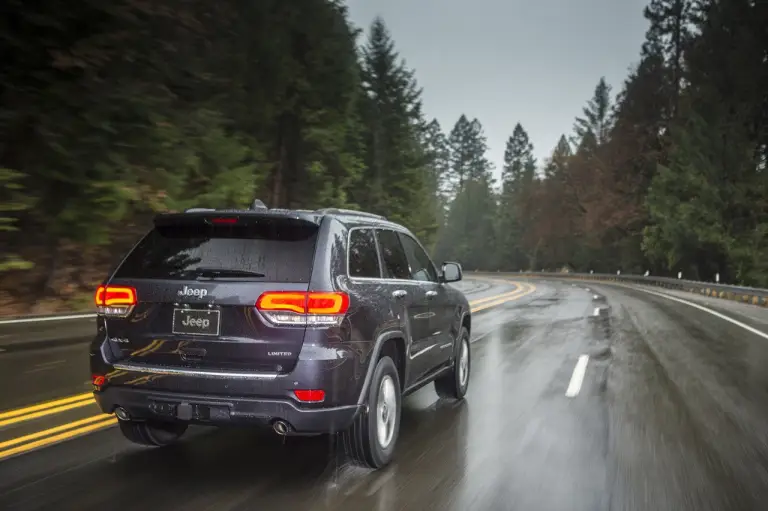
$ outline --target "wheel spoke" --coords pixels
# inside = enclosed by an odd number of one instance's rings
[[[397,407],[397,400],[395,395],[394,380],[389,376],[385,376],[381,381],[378,394],[376,410],[376,425],[378,441],[381,446],[385,448],[389,446],[393,437],[395,420],[398,412]]]
[[[469,349],[468,344],[466,339],[462,340],[460,353],[459,366],[459,382],[462,387],[467,383],[469,370]]]
[[[394,405],[394,388],[391,380],[387,380],[384,389],[385,398],[387,406],[391,406]]]

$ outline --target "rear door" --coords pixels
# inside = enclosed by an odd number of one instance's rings
[[[387,229],[377,229],[376,233],[383,263],[383,278],[389,281],[388,288],[392,301],[402,303],[407,317],[408,332],[410,339],[408,354],[412,361],[410,365],[411,369],[409,385],[422,376],[429,368],[424,362],[422,356],[428,348],[430,333],[430,313],[426,290],[419,282],[413,279],[407,257],[397,232]]]
[[[417,281],[425,292],[429,313],[429,332],[424,344],[424,351],[423,355],[424,363],[431,369],[447,361],[452,352],[448,349],[451,345],[449,310],[449,303],[446,291],[439,282],[437,270],[424,249],[413,237],[404,233],[398,233],[407,257],[412,278]]]
[[[302,346],[305,330],[299,313],[310,282],[318,226],[311,222],[292,218],[244,216],[159,223],[121,263],[108,286],[134,288],[137,304],[126,318],[108,317],[106,321],[110,348],[119,361],[189,368],[281,372],[292,370]],[[282,311],[282,325],[277,325],[255,307],[259,298],[267,292],[276,292],[268,301]]]

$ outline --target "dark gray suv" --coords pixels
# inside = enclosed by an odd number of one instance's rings
[[[374,214],[330,208],[316,211],[267,209],[259,200],[248,210],[197,209],[156,216],[154,228],[144,236],[97,290],[98,330],[90,351],[94,395],[103,412],[116,414],[123,435],[135,443],[158,446],[174,442],[190,425],[266,425],[282,436],[339,433],[348,454],[358,463],[377,469],[392,459],[400,422],[401,399],[432,381],[440,397],[462,399],[469,383],[471,314],[468,302],[460,291],[446,284],[462,280],[461,265],[447,262],[438,270],[414,236],[405,228]]]

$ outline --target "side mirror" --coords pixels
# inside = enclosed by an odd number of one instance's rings
[[[442,270],[443,282],[448,283],[461,281],[463,277],[462,269],[460,264],[455,262],[444,262],[442,266]]]

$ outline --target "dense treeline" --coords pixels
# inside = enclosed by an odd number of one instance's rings
[[[468,268],[512,270],[571,267],[576,270],[682,272],[689,278],[711,278],[716,271],[731,281],[768,285],[766,147],[768,18],[765,4],[748,0],[653,0],[644,14],[651,24],[639,63],[613,102],[610,86],[601,80],[570,136],[559,140],[549,160],[537,163],[526,130],[512,121],[500,182],[495,181],[481,122],[463,115],[449,131],[424,115],[416,76],[400,56],[382,20],[374,20],[365,38],[350,24],[343,1],[143,0],[88,1],[71,4],[7,0],[0,9],[0,134],[0,301],[8,313],[32,308],[71,307],[131,245],[155,212],[198,206],[221,207],[244,206],[257,196],[273,207],[314,208],[332,205],[373,211],[410,226],[440,260],[458,259]]]
[[[482,159],[463,156],[463,139],[453,138],[466,122],[460,120],[450,138],[452,157],[449,174],[461,183],[450,206],[444,239],[438,241],[438,258],[456,256],[471,267],[507,270],[573,269],[581,271],[668,274],[684,273],[685,278],[711,280],[719,273],[722,281],[768,287],[768,28],[768,3],[751,0],[652,0],[643,13],[649,25],[639,62],[613,100],[610,85],[601,79],[569,136],[559,139],[548,161],[536,164],[527,134],[521,125],[514,126],[506,147],[500,191],[491,187],[487,168],[480,173],[464,172],[464,162]]]
[[[412,72],[398,55],[381,19],[373,23],[367,40],[358,41],[358,30],[350,25],[343,1],[332,0],[283,1],[124,0],[70,3],[7,1],[0,10],[0,53],[3,57],[0,92],[0,203],[2,302],[24,310],[44,296],[59,302],[91,287],[146,228],[154,212],[192,207],[243,207],[257,196],[273,207],[310,208],[333,206],[370,209],[405,223],[431,244],[437,230],[437,178],[430,170],[427,144],[432,129],[420,110],[420,90]]]

